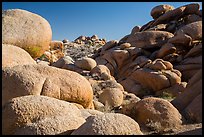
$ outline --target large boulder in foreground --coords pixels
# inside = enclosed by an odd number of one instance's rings
[[[14,98],[8,102],[7,103],[2,110],[2,130],[4,135],[9,135],[7,134],[14,135],[46,135],[67,134],[71,134],[72,131],[76,129],[80,126],[85,122],[85,120],[82,116],[80,111],[74,104],[64,101],[49,97],[37,95],[28,95],[30,96],[26,96],[18,97]]]
[[[32,57],[24,50],[23,49],[13,45],[6,44],[2,44],[2,67],[12,67],[18,65],[32,64],[36,64],[36,63]]]
[[[39,15],[33,13],[25,10],[19,9],[10,9],[12,10],[8,10],[2,11],[2,43],[6,44],[10,44],[18,46],[24,49],[34,58],[41,56],[45,51],[49,49],[49,43],[51,42],[52,36],[52,32],[51,27],[48,21]]]
[[[140,130],[138,123],[131,118],[127,116],[122,114],[112,113],[107,113],[103,115],[97,115],[88,117],[85,123],[80,126],[79,128],[74,131],[73,131],[71,135],[141,135],[143,134]]]
[[[8,100],[13,98],[16,97],[27,95],[42,95],[52,97],[63,100],[78,103],[82,105],[82,106],[86,108],[90,106],[92,102],[93,96],[93,91],[91,86],[87,79],[79,74],[78,73],[67,70],[61,69],[54,67],[42,65],[22,65],[24,66],[19,65],[11,68],[8,68],[2,69],[2,79],[3,83],[2,90],[2,105],[4,105]]]
[[[182,117],[178,110],[168,101],[164,99],[153,97],[147,97],[149,98],[145,98],[137,102],[132,110],[132,116],[138,123],[158,132],[163,132],[168,131],[172,129],[175,129],[180,127],[182,123]]]

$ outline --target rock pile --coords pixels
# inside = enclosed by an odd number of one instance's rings
[[[2,46],[3,52],[2,77],[2,128],[3,134],[24,135],[82,135],[86,134],[91,135],[140,135],[153,133],[162,134],[173,132],[178,129],[184,124],[193,123],[202,123],[202,18],[202,14],[198,4],[195,3],[175,8],[170,5],[161,5],[154,7],[150,14],[154,19],[141,27],[135,26],[130,33],[120,40],[112,40],[107,42],[103,39],[99,39],[96,35],[89,37],[81,36],[71,43],[67,40],[59,41],[50,40],[51,33],[49,24],[39,16],[23,10],[10,10],[2,12],[3,30],[3,42]],[[39,24],[32,19],[39,18],[40,24],[45,26],[48,34],[41,36],[41,33],[36,30],[40,37],[38,43],[23,35],[30,36],[30,31],[24,30]],[[21,28],[21,24],[11,25],[17,20],[20,13],[26,27]],[[164,95],[168,95],[171,99],[164,98]],[[16,36],[23,36],[22,40]],[[9,27],[15,27],[10,30]],[[15,29],[17,33],[13,34]],[[28,44],[32,46],[27,48]],[[11,58],[7,56],[11,54]]]
[[[181,84],[181,82],[188,82],[195,72],[202,68],[202,15],[200,15],[199,6],[198,4],[190,4],[175,9],[169,5],[161,5],[152,9],[151,14],[154,19],[148,23],[141,27],[137,26],[133,28],[131,33],[118,41],[113,40],[108,42],[99,50],[95,59],[97,64],[105,65],[110,69],[111,75],[115,77],[118,82],[121,83],[126,91],[131,92],[141,97],[145,95],[146,90],[154,95],[159,91],[167,89],[175,85]]]
[[[49,50],[45,51],[43,55],[39,58],[38,57],[38,62],[40,63],[43,61],[47,62],[46,64],[51,65],[61,58],[62,58],[65,56],[69,56],[74,60],[76,60],[85,57],[90,57],[94,56],[95,52],[102,46],[106,43],[106,40],[104,39],[99,39],[97,35],[93,35],[92,37],[81,36],[72,42],[70,42],[66,39],[62,40],[64,41],[60,41],[54,40],[56,41],[51,41],[49,45]],[[46,63],[42,63],[44,64]]]
[[[103,45],[107,42],[106,41],[105,39],[99,39],[97,35],[94,35],[90,37],[82,36],[80,36],[74,40],[74,44],[75,43],[82,45],[88,44],[93,45]]]

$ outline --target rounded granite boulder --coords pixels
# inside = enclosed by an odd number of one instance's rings
[[[52,37],[52,32],[51,27],[48,21],[39,15],[25,10],[19,9],[13,9],[9,10],[6,10],[2,11],[2,43],[5,44],[10,44],[18,46],[24,49],[25,50],[34,58],[40,57],[46,50],[49,50],[49,45],[51,41]]]

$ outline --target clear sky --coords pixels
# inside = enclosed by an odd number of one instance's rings
[[[147,23],[152,20],[150,13],[153,7],[163,4],[168,4],[177,8],[181,6],[195,2],[2,2],[2,10],[11,9],[23,9],[37,14],[43,17],[50,23],[52,30],[52,40],[60,40],[67,39],[71,41],[82,35],[87,36],[91,36],[95,34],[100,38],[104,38],[107,40],[120,40],[124,36],[130,33],[133,27],[137,25],[141,26]],[[196,2],[200,4],[200,9],[202,9],[202,2]]]

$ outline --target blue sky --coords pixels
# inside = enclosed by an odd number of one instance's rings
[[[104,38],[107,40],[120,40],[124,36],[130,33],[133,27],[137,25],[141,26],[152,20],[150,13],[153,7],[163,4],[168,4],[174,6],[174,9],[184,5],[189,4],[195,2],[2,2],[2,10],[11,9],[23,9],[37,14],[43,17],[50,23],[52,30],[52,40],[60,40],[67,39],[71,41],[82,35],[87,36],[91,36],[95,34],[100,38]],[[196,2],[200,4],[202,10],[202,2]]]

